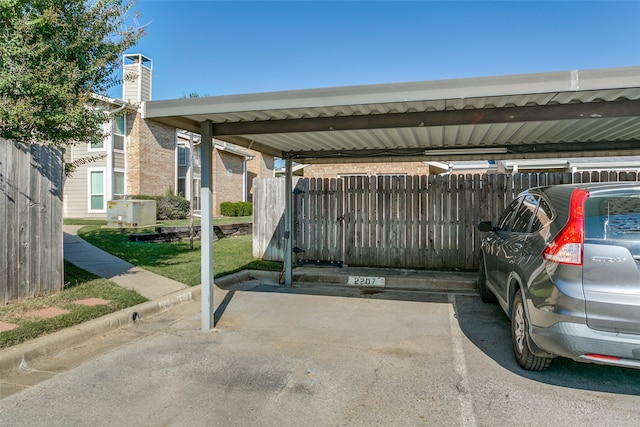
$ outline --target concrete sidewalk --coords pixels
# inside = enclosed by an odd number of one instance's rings
[[[134,290],[149,300],[153,300],[166,295],[188,288],[187,285],[135,266],[94,246],[77,236],[77,230],[84,226],[64,225],[63,230],[64,259],[78,267],[101,277],[109,279],[120,286]]]

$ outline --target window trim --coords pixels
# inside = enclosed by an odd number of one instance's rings
[[[176,194],[180,194],[183,198],[189,199],[188,194],[187,194],[189,190],[187,187],[187,176],[183,175],[184,176],[178,176],[177,179]],[[181,187],[180,182],[184,183],[182,185],[185,194],[181,194]]]
[[[90,142],[87,143],[87,151],[90,152],[106,152],[107,150],[107,146],[106,146],[104,138],[103,137],[102,146],[100,147],[98,147]]]
[[[106,168],[102,167],[96,167],[92,168],[87,168],[87,213],[107,213],[107,172]],[[102,193],[103,201],[103,209],[92,209],[92,197],[99,194],[92,194],[92,173],[101,171],[102,175],[102,183],[103,189]]]
[[[188,147],[183,143],[178,143],[177,160],[177,165],[182,167],[187,166],[188,166],[189,161],[188,163],[189,152]],[[182,162],[181,159],[181,150],[183,150],[184,154],[184,158]]]
[[[108,150],[107,137],[110,134],[106,132],[106,124],[103,123],[102,128],[103,137],[102,140],[102,146],[100,147],[95,147],[95,145],[89,142],[87,144],[87,151],[90,152],[105,152]]]
[[[125,152],[126,144],[126,118],[125,114],[120,116],[116,116],[112,118],[111,123],[111,138],[113,150],[114,152],[123,153]],[[116,120],[121,117],[123,121],[123,125],[122,134],[116,132]],[[122,145],[123,145],[121,149],[116,147],[115,139],[116,135],[122,136]]]
[[[116,168],[113,170],[112,177],[113,184],[112,187],[112,194],[113,198],[116,198],[116,196],[126,196],[126,172],[124,169]],[[123,182],[124,186],[123,193],[116,193],[116,174],[122,174],[123,176]]]

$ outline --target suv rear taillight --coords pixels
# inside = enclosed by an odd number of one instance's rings
[[[589,191],[582,189],[577,189],[572,192],[569,208],[569,218],[566,224],[551,243],[545,249],[542,254],[543,258],[548,261],[563,264],[582,265],[582,257],[584,237],[584,205],[586,200],[589,196]]]

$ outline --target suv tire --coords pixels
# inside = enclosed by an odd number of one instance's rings
[[[530,350],[528,344],[529,338],[529,334],[528,330],[529,324],[521,293],[518,291],[514,297],[511,314],[511,329],[513,349],[515,357],[520,367],[526,370],[537,371],[542,371],[548,368],[552,362],[553,358],[542,357],[534,355]]]

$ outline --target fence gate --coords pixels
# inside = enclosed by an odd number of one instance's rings
[[[407,176],[352,177],[335,179],[295,179],[293,194],[293,236],[294,260],[305,260],[316,263],[343,263],[354,266],[370,266],[448,270],[477,270],[481,235],[476,228],[477,222],[485,220],[497,221],[499,215],[518,193],[531,187],[575,182],[637,180],[638,173],[597,172],[592,173],[555,173]],[[284,179],[268,178],[256,180],[256,196],[254,202],[254,257],[272,260],[283,260],[285,247],[283,235]]]

